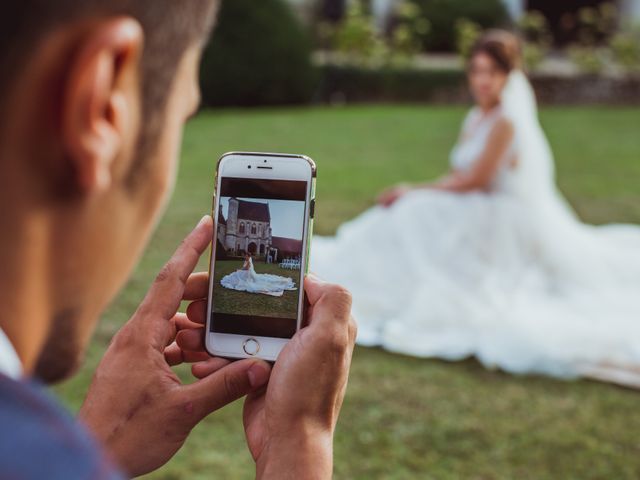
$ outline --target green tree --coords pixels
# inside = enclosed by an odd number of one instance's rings
[[[302,103],[310,100],[316,87],[316,75],[311,62],[311,41],[306,32],[287,4],[282,0],[227,0],[222,3],[218,19],[218,24],[210,43],[204,53],[200,76],[203,104],[210,106],[246,106]]]
[[[500,26],[508,22],[508,16],[505,8],[501,0],[413,0],[421,9],[424,16],[429,20],[431,29],[422,36],[423,46],[426,50],[449,51],[456,51],[457,36],[456,25],[459,19],[466,19],[477,24],[483,29]]]

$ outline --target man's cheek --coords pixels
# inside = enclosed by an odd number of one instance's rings
[[[152,165],[154,181],[154,188],[157,205],[165,207],[174,189],[176,181],[179,161],[180,147],[180,142],[182,135],[182,127],[179,125],[170,125],[166,134],[162,136],[162,142],[159,149],[159,154],[154,165]]]

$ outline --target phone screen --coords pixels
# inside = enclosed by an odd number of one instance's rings
[[[215,255],[213,273],[211,321],[211,332],[282,338],[291,338],[296,332],[302,291],[306,200],[308,183],[304,181],[222,177],[219,194],[219,208],[217,214]]]

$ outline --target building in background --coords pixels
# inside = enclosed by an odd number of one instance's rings
[[[302,249],[302,240],[272,236],[272,246],[271,253],[273,262],[277,262],[286,259],[300,260]]]

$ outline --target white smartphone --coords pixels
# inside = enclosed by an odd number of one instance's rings
[[[312,159],[302,155],[243,152],[234,152],[222,155],[217,166],[213,207],[214,235],[211,249],[205,347],[211,355],[233,358],[257,357],[274,362],[288,341],[303,325],[307,303],[302,283],[308,267],[309,250],[314,216],[316,167]]]

